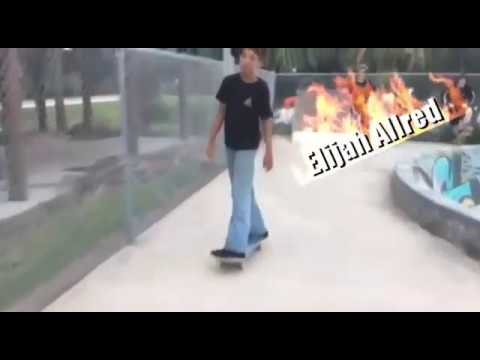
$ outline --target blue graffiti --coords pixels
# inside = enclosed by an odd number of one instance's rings
[[[466,181],[462,180],[462,159],[461,155],[455,155],[451,158],[446,156],[442,156],[436,159],[433,166],[431,180],[431,185],[433,189],[450,199],[461,204],[466,204],[472,206],[480,205],[480,182],[478,177],[474,176]]]

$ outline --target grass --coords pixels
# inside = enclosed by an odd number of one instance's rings
[[[192,179],[201,179],[208,175],[198,162],[191,161],[175,168],[175,171],[170,171],[166,174],[155,179],[155,180],[143,185],[136,185],[133,192],[133,203],[135,217],[142,218],[149,212],[157,208],[159,203],[165,202],[170,200],[173,194],[179,191],[178,190],[186,187],[192,183]],[[165,181],[165,177],[169,179],[169,181]]]
[[[106,103],[93,103],[94,121],[95,124],[105,126],[113,130],[120,130],[121,125],[120,122],[120,104],[117,102],[110,102]],[[83,117],[83,105],[69,105],[65,107],[68,126],[70,127],[81,122]],[[33,131],[38,130],[38,124],[36,110],[28,108],[29,109],[23,109],[22,113],[26,131]],[[52,107],[48,107],[47,112],[48,126],[50,130],[56,129],[55,120],[55,109]]]
[[[15,239],[15,245],[6,251],[2,251],[0,259],[0,309],[4,309],[22,296],[48,280],[70,263],[83,255],[97,242],[120,227],[122,222],[121,211],[121,197],[117,194],[107,194],[95,201],[88,201],[75,207],[71,207],[53,215],[45,222],[36,227],[35,232],[31,232],[21,239]]]
[[[124,225],[124,215],[123,196],[120,188],[113,192],[104,192],[71,207],[59,211],[49,216],[47,221],[36,226],[34,230],[13,242],[10,246],[0,245],[0,310],[6,309],[18,300],[51,279],[66,267],[92,250],[101,240],[122,229]],[[203,168],[198,162],[191,160],[183,162],[163,175],[157,177],[145,184],[136,184],[133,190],[135,206],[135,215],[140,218],[152,211],[175,203],[179,193],[183,192],[201,179],[205,180],[213,176],[212,170]]]
[[[103,125],[113,130],[120,130],[120,104],[117,102],[113,102],[109,103],[94,103],[93,106],[94,119],[95,123]],[[83,115],[83,105],[67,105],[65,108],[68,126],[70,127],[81,122]],[[22,113],[26,131],[33,131],[38,130],[37,114],[35,109],[23,109]],[[55,130],[55,109],[52,107],[48,107],[47,112],[48,126],[50,130]]]
[[[159,132],[165,136],[178,136],[179,106],[178,96],[163,95],[154,100],[151,106],[152,114],[152,130]],[[203,130],[210,125],[216,110],[216,102],[214,97],[200,96],[192,96],[187,99],[188,112],[187,116],[193,131]],[[121,130],[121,110],[119,102],[107,102],[103,103],[93,103],[94,125],[99,125],[114,130]],[[83,116],[83,105],[67,105],[66,110],[67,122],[69,127],[81,123]],[[38,130],[37,114],[35,109],[23,109],[22,113],[26,131],[33,131]],[[55,130],[55,109],[48,106],[47,111],[48,126],[50,130]]]

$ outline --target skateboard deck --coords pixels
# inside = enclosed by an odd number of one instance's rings
[[[239,267],[237,268],[243,269],[244,265],[259,252],[260,252],[262,247],[261,244],[257,244],[255,249],[251,252],[251,255],[245,258],[228,258],[216,257],[217,260],[220,266],[235,267]]]

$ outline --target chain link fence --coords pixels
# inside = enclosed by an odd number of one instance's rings
[[[60,295],[68,284],[74,283],[121,248],[138,240],[139,235],[207,184],[225,169],[225,156],[219,140],[217,159],[213,162],[206,161],[205,151],[210,127],[218,109],[215,96],[225,74],[224,63],[216,60],[154,49],[117,49],[114,61],[102,59],[106,51],[96,55],[95,49],[67,50],[64,57],[78,66],[79,92],[72,96],[59,96],[54,92],[66,88],[54,84],[42,89],[41,78],[51,82],[62,80],[57,71],[34,77],[29,76],[30,69],[24,65],[24,77],[18,81],[25,87],[36,81],[15,118],[2,111],[2,120],[19,126],[19,138],[15,140],[6,133],[6,144],[17,140],[25,159],[27,201],[9,201],[9,183],[5,165],[0,168],[0,309],[27,310],[41,308]],[[36,91],[44,91],[42,103],[42,127],[39,126],[39,111]],[[67,126],[64,131],[58,127],[56,121],[62,106]],[[20,52],[19,63],[28,65],[32,61],[45,61],[38,55],[23,62]],[[98,85],[105,83],[106,74],[116,74],[113,78],[108,75],[108,91]],[[0,146],[0,165],[2,160],[3,146]],[[269,83],[272,88],[274,78],[270,75]],[[90,67],[100,66],[102,71]]]

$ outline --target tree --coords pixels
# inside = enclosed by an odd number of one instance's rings
[[[428,62],[430,66],[429,70],[433,72],[460,72],[460,55],[457,48],[427,48],[427,56]]]
[[[115,49],[97,48],[74,48],[74,53],[80,73],[82,84],[83,116],[83,129],[90,133],[93,129],[93,119],[94,115],[91,98],[95,91],[97,86],[107,77],[112,75],[115,68],[114,63],[115,63],[114,56]]]
[[[54,86],[55,108],[55,113],[56,125],[57,131],[62,133],[66,132],[68,128],[66,116],[66,112],[64,102],[64,92],[63,59],[63,48],[53,48],[52,51],[52,60],[53,82]]]
[[[478,48],[465,48],[463,50],[464,64],[464,68],[465,72],[473,73],[477,73],[480,72],[480,49]]]
[[[161,88],[162,82],[173,82],[177,77],[179,80],[179,91],[186,90],[184,82],[189,80],[185,74],[186,69],[191,68],[182,62],[166,58],[161,61],[157,58],[138,51],[132,50],[125,53],[126,96],[129,128],[128,134],[130,154],[134,155],[138,154],[138,136],[149,133],[151,129],[151,125],[153,120],[156,116],[158,109],[158,102],[161,97]],[[186,95],[184,92],[179,98],[180,124],[183,124],[186,114]]]
[[[74,49],[79,68],[82,85],[81,85],[83,109],[83,127],[86,131],[91,132],[93,128],[93,110],[91,100],[95,70],[92,62],[96,54],[99,49],[93,48],[76,48]]]
[[[273,70],[280,72],[291,72],[295,70],[299,72],[305,71],[308,69],[309,63],[308,53],[306,48],[268,48],[267,54],[265,62],[267,67]]]
[[[354,68],[361,64],[368,64],[370,72],[413,71],[426,71],[431,66],[435,69],[448,69],[452,70],[458,68],[457,62],[459,57],[455,55],[453,49],[398,48],[268,48],[266,64],[268,68],[282,72],[290,72],[294,69],[299,72],[330,72],[345,71],[350,68]]]
[[[46,86],[49,72],[49,68],[52,57],[52,49],[48,48],[28,48],[22,52],[26,61],[26,68],[31,79],[33,94],[35,102],[40,132],[48,132],[48,118],[46,106]]]
[[[294,70],[298,72],[331,72],[338,71],[340,65],[339,52],[339,48],[267,48],[266,67],[275,70],[282,72],[291,72]]]
[[[23,143],[23,137],[21,124],[22,104],[23,99],[22,92],[22,71],[18,54],[18,49],[14,48],[0,48],[0,97],[2,105],[2,121],[5,126],[7,139],[6,148],[7,165],[8,169],[9,197],[9,201],[26,201],[28,198],[27,175],[25,157],[25,147]]]

